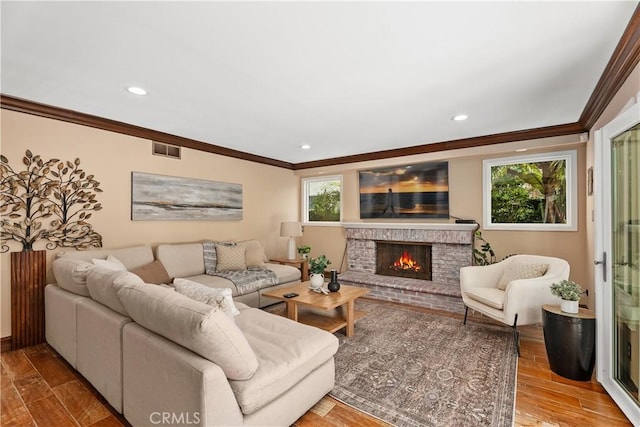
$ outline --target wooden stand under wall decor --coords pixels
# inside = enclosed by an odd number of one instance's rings
[[[11,324],[12,334],[11,338],[12,350],[16,350],[21,348],[45,342],[44,302],[44,288],[46,284],[46,250],[11,252]]]

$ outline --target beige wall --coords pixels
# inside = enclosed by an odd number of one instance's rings
[[[286,254],[286,239],[279,236],[280,222],[284,220],[298,220],[299,181],[292,171],[188,149],[182,149],[182,160],[170,159],[151,155],[151,141],[5,110],[0,110],[2,124],[0,150],[19,171],[26,148],[46,159],[55,157],[66,160],[80,158],[83,169],[96,177],[104,191],[97,196],[104,208],[90,218],[94,229],[102,235],[104,248],[114,248],[137,244],[169,242],[186,242],[207,239],[239,239],[257,238],[264,244],[268,256],[282,256]],[[238,183],[243,185],[243,219],[239,221],[182,221],[170,222],[160,221],[130,221],[130,174],[134,171]],[[11,334],[10,319],[10,255],[6,253],[1,255],[0,311],[1,333],[3,337]],[[20,250],[20,245],[12,244],[11,251]],[[50,261],[53,254],[48,252],[49,279],[50,275]],[[43,241],[35,249],[43,249]]]
[[[636,102],[640,102],[640,63],[630,75],[609,104],[603,113],[598,119],[590,132],[586,152],[586,168],[593,167],[595,156],[599,155],[599,149],[595,143],[594,132],[600,129],[618,116],[634,97],[636,97]],[[588,213],[587,230],[587,255],[589,262],[589,267],[587,271],[589,283],[594,283],[595,269],[592,263],[596,258],[601,259],[601,254],[595,254],[594,238],[595,234],[595,224],[593,221],[594,197],[587,197],[585,209]],[[594,306],[595,300],[595,292],[590,292],[589,302],[590,306]],[[596,180],[600,177],[594,176]]]
[[[595,309],[594,274],[594,243],[593,196],[586,196],[586,170],[593,165],[595,149],[594,131],[601,128],[617,116],[634,97],[640,98],[640,64],[630,75],[593,127],[586,144],[579,143],[578,135],[517,142],[486,147],[451,151],[345,165],[305,170],[296,173],[302,177],[326,174],[344,174],[344,221],[359,222],[357,170],[361,169],[438,160],[449,160],[450,178],[450,214],[460,217],[476,219],[482,225],[482,185],[481,172],[483,159],[516,155],[515,149],[528,148],[530,153],[557,151],[572,148],[578,148],[578,228],[577,232],[483,231],[483,235],[491,244],[499,258],[515,253],[541,254],[561,257],[568,260],[571,266],[571,278],[589,290],[589,296],[580,301]],[[306,226],[302,241],[312,247],[312,254],[326,253],[334,262],[333,268],[339,269],[346,243],[343,229],[339,227]],[[347,270],[344,264],[342,271]]]
[[[449,160],[449,172],[450,214],[457,217],[475,219],[482,225],[483,215],[482,190],[482,161],[486,159],[521,155],[514,150],[521,148],[528,148],[527,154],[548,152],[571,149],[576,149],[578,154],[578,230],[556,232],[483,230],[483,235],[491,244],[499,258],[516,253],[536,254],[561,257],[569,261],[572,269],[571,278],[589,287],[587,271],[589,264],[586,252],[586,217],[584,208],[586,195],[585,176],[586,149],[578,135],[517,142],[481,148],[458,150],[377,161],[299,171],[300,176],[317,176],[321,174],[343,174],[343,217],[346,222],[360,222],[358,200],[358,170],[373,167],[407,164],[426,161]],[[306,226],[302,241],[312,247],[312,256],[324,253],[334,262],[333,268],[340,269],[346,243],[342,227]],[[444,222],[441,220],[427,220],[419,222]],[[348,270],[345,263],[340,271]],[[372,222],[384,222],[390,220],[376,220]]]
[[[500,258],[512,253],[535,253],[563,257],[571,263],[572,278],[590,289],[589,306],[594,308],[593,291],[593,224],[591,220],[592,198],[586,196],[585,180],[586,168],[593,165],[594,145],[592,131],[587,145],[580,143],[577,135],[511,143],[485,147],[419,155],[292,172],[287,170],[187,149],[183,149],[181,161],[151,155],[150,141],[0,109],[1,129],[0,151],[15,165],[19,163],[27,148],[44,158],[81,159],[83,168],[96,176],[104,192],[98,197],[105,208],[93,216],[91,222],[97,232],[102,233],[104,247],[110,248],[146,243],[193,241],[210,238],[223,239],[257,238],[262,241],[269,256],[283,256],[286,252],[286,239],[279,237],[279,223],[284,220],[297,220],[300,216],[299,177],[338,173],[344,175],[344,221],[359,222],[357,170],[361,169],[447,159],[450,163],[450,213],[455,216],[475,219],[482,224],[482,194],[481,171],[483,159],[515,155],[515,149],[528,148],[528,153],[548,152],[573,148],[578,149],[578,199],[579,219],[577,232],[535,232],[483,231]],[[144,222],[130,222],[130,175],[132,171],[242,183],[243,189],[244,217],[242,221]],[[312,257],[324,253],[333,261],[331,268],[340,269],[345,247],[343,227],[306,226],[300,242],[312,246]],[[640,91],[640,65],[634,71],[593,128],[598,129],[615,117],[627,102]],[[0,277],[0,333],[2,337],[10,335],[10,309],[9,254],[1,254]]]

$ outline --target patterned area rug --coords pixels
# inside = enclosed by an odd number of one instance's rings
[[[484,324],[474,324],[472,320],[463,326],[462,320],[413,310],[396,305],[392,306],[358,300],[356,309],[367,311],[367,315],[356,323],[356,335],[347,339],[342,332],[338,333],[340,345],[336,358],[336,386],[330,394],[337,399],[355,408],[397,426],[512,426],[515,397],[515,380],[517,369],[517,354],[509,328]]]

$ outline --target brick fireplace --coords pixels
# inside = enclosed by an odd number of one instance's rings
[[[471,265],[473,258],[473,233],[478,225],[472,224],[438,223],[429,224],[419,223],[344,223],[347,245],[347,271],[340,274],[341,280],[371,289],[370,297],[406,303],[455,312],[464,312],[464,307],[460,298],[459,277],[460,267]],[[394,257],[402,257],[405,249],[400,249],[405,245],[415,245],[429,251],[428,260],[426,253],[416,253],[417,262],[425,265],[420,268],[428,269],[431,278],[417,275],[412,270],[406,274],[390,276],[386,274],[390,270],[387,259],[380,265],[379,254],[380,250],[386,251],[385,242],[397,247]],[[406,273],[403,265],[396,269]]]

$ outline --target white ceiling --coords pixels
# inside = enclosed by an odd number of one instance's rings
[[[491,134],[577,122],[638,2],[137,2],[1,2],[2,27],[1,90],[3,94],[99,116],[287,162],[296,163]],[[129,84],[144,87],[149,94],[141,98],[124,91]],[[462,112],[470,116],[466,122],[452,122],[451,117]],[[300,144],[311,144],[310,151],[299,150]]]

